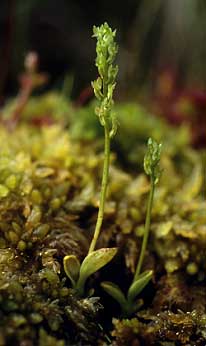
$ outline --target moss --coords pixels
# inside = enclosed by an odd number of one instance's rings
[[[94,123],[89,126],[93,133],[91,137],[81,117],[91,116],[91,106],[85,109],[77,110],[71,109],[68,128],[64,128],[65,121],[48,126],[38,127],[32,125],[28,119],[35,113],[41,119],[44,100],[46,108],[46,97],[35,98],[33,108],[27,108],[28,113],[12,133],[0,126],[1,147],[0,164],[0,341],[1,345],[36,345],[37,341],[41,345],[94,345],[104,343],[106,333],[99,328],[99,322],[106,328],[112,318],[109,298],[104,296],[98,285],[103,280],[114,280],[126,292],[135,269],[144,230],[144,223],[149,182],[142,172],[142,160],[147,136],[151,135],[165,143],[161,163],[163,170],[161,181],[155,193],[149,244],[143,265],[145,269],[153,269],[155,274],[153,282],[141,297],[144,301],[143,311],[126,322],[116,319],[111,342],[115,345],[139,345],[143,344],[160,345],[205,345],[206,334],[204,325],[205,319],[205,217],[204,178],[201,153],[195,151],[189,146],[185,128],[175,132],[154,117],[151,128],[143,110],[139,111],[136,120],[135,115],[139,107],[134,105],[118,105],[117,109],[120,114],[121,130],[115,139],[111,161],[110,179],[102,232],[97,247],[110,247],[117,246],[119,250],[116,260],[107,268],[88,282],[88,290],[95,287],[95,294],[101,298],[94,298],[77,299],[63,271],[63,257],[69,254],[74,254],[81,260],[87,254],[90,239],[94,229],[99,199],[99,184],[103,161],[101,152],[102,141],[96,137],[101,133]],[[75,135],[74,127],[81,123],[79,135]],[[105,314],[103,319],[101,311],[103,305],[105,309]],[[135,118],[138,125],[132,126]],[[51,106],[53,115],[55,106]],[[180,331],[185,330],[185,335]]]
[[[1,236],[0,247],[0,301],[2,338],[5,345],[36,344],[35,340],[39,337],[39,344],[50,345],[64,345],[67,339],[70,343],[81,342],[92,344],[95,338],[95,333],[90,332],[97,327],[95,321],[100,305],[97,300],[93,299],[78,300],[69,288],[62,272],[62,261],[64,256],[69,253],[74,254],[81,258],[85,254],[88,245],[87,236],[88,231],[82,229],[79,220],[79,208],[76,209],[75,197],[87,186],[88,176],[93,169],[87,162],[86,157],[78,143],[73,148],[68,135],[60,126],[54,126],[40,130],[27,126],[17,127],[14,133],[10,136],[5,128],[0,129],[2,137],[2,153],[0,165],[0,178],[3,186],[0,204],[0,230]],[[59,339],[52,335],[58,331],[63,336]],[[82,213],[88,205],[84,203],[80,209]],[[68,215],[68,202],[73,202]],[[85,163],[86,172],[82,171],[82,167]],[[91,157],[95,156],[90,149]],[[3,139],[8,137],[8,141]]]

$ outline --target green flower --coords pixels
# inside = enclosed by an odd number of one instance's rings
[[[155,185],[157,184],[161,175],[161,171],[159,165],[161,152],[162,144],[158,144],[154,139],[150,138],[149,137],[148,144],[148,149],[146,154],[144,158],[144,169],[146,174],[150,176],[153,181]]]

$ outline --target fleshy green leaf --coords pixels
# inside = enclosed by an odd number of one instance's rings
[[[101,287],[111,296],[119,303],[123,311],[125,309],[127,305],[127,301],[125,296],[119,287],[116,285],[114,283],[105,281],[101,283]]]
[[[80,272],[79,279],[77,285],[77,289],[82,293],[83,289],[84,291],[84,286],[87,279],[90,276],[104,266],[109,262],[110,262],[115,255],[117,251],[117,248],[101,248],[88,254],[83,261],[80,268]]]
[[[129,302],[134,301],[138,294],[142,293],[141,292],[149,282],[150,281],[152,277],[153,271],[149,270],[151,271],[146,271],[139,275],[136,281],[132,283],[129,289],[128,294],[128,300],[131,301]]]
[[[64,270],[67,276],[68,276],[72,283],[72,286],[75,287],[78,279],[79,277],[80,267],[80,263],[76,256],[74,255],[67,255],[69,256],[65,256],[63,260]]]

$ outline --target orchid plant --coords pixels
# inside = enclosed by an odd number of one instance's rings
[[[65,272],[71,281],[73,288],[81,295],[83,295],[85,291],[85,284],[88,277],[111,261],[117,252],[117,248],[103,248],[95,250],[97,241],[100,233],[103,221],[109,174],[110,154],[110,143],[117,130],[117,122],[115,114],[113,111],[113,94],[116,83],[116,78],[118,70],[118,66],[113,64],[118,50],[118,47],[115,40],[116,31],[113,31],[106,22],[99,27],[93,26],[93,37],[97,38],[96,52],[97,54],[95,63],[99,74],[98,78],[91,83],[96,97],[99,102],[99,106],[94,110],[99,119],[100,123],[104,128],[104,159],[100,197],[99,209],[93,237],[87,255],[81,264],[75,255],[69,255],[64,257],[64,268]]]
[[[144,168],[145,172],[150,178],[150,189],[148,201],[147,208],[145,223],[144,234],[139,258],[133,280],[128,290],[127,294],[126,296],[118,286],[111,282],[102,282],[101,287],[110,295],[120,304],[123,316],[129,316],[133,314],[142,304],[141,300],[137,300],[138,295],[139,295],[152,278],[153,272],[152,270],[148,270],[141,273],[142,266],[148,241],[151,219],[151,214],[154,196],[155,187],[159,180],[161,173],[160,167],[159,166],[161,150],[161,144],[159,144],[153,139],[149,138],[148,143],[148,147],[147,152],[144,158]]]

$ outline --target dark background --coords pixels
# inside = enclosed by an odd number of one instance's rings
[[[89,85],[91,80],[96,77],[96,70],[94,65],[95,53],[95,40],[91,38],[93,24],[98,25],[107,20],[111,27],[117,29],[117,39],[120,47],[118,57],[119,71],[119,84],[124,91],[135,87],[149,89],[156,77],[162,69],[168,68],[176,74],[183,85],[191,84],[206,88],[206,0],[129,0],[125,2],[114,0],[89,1],[77,0],[1,0],[0,7],[0,90],[1,100],[16,93],[18,89],[18,76],[23,68],[24,57],[28,51],[33,50],[38,51],[40,62],[40,70],[49,73],[50,81],[46,88],[59,87],[66,74],[72,75],[74,79],[72,97],[75,98]]]

